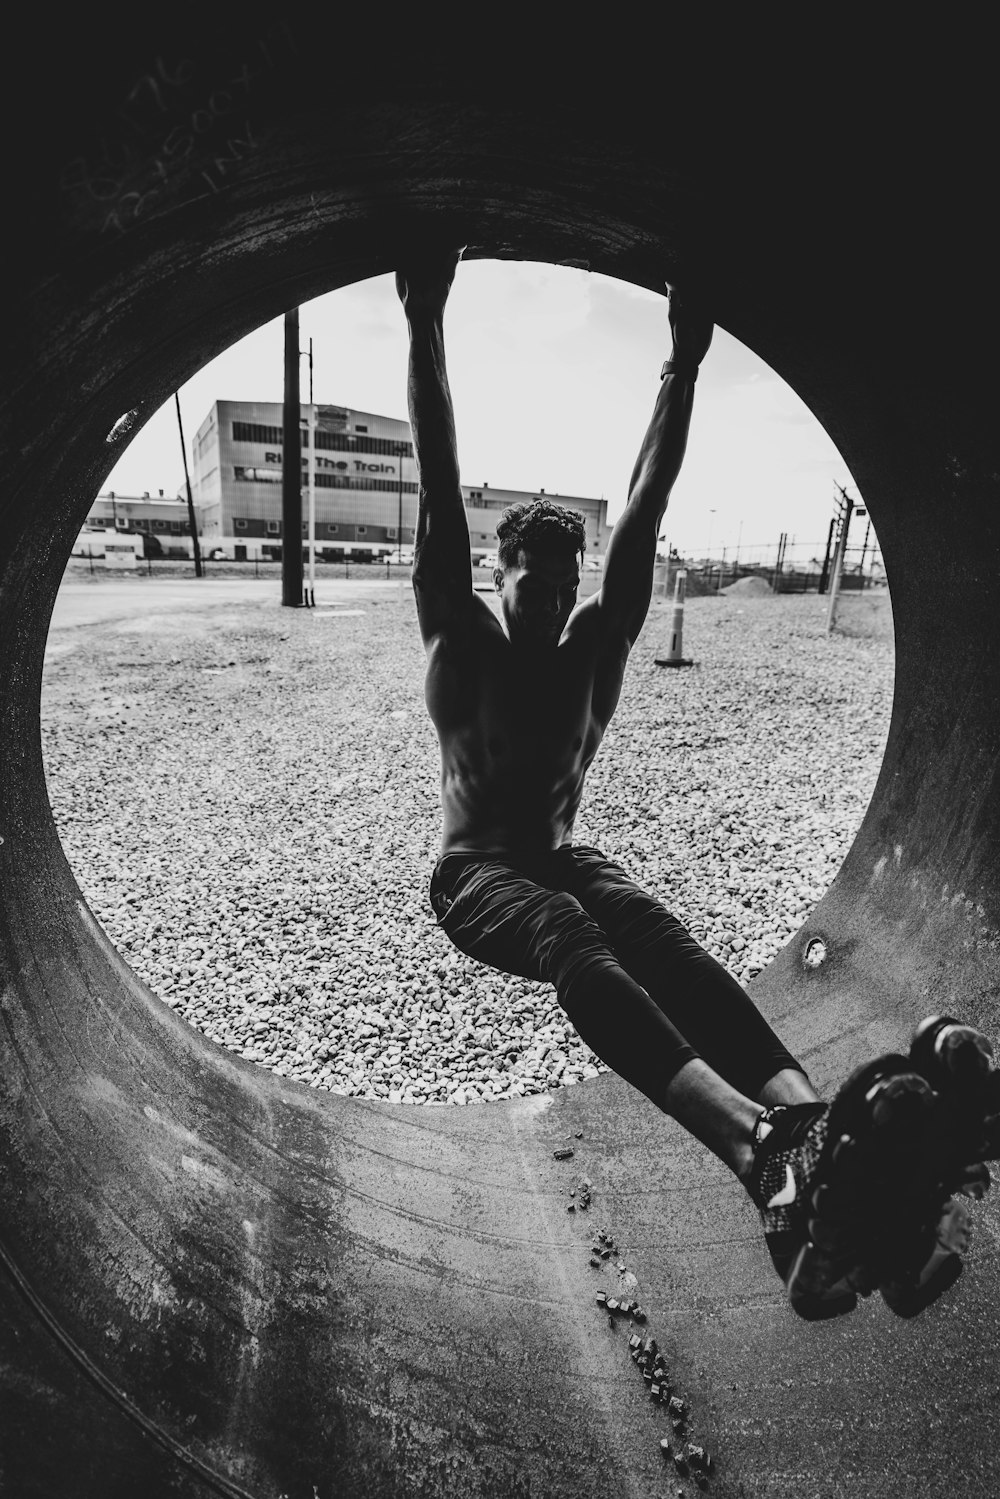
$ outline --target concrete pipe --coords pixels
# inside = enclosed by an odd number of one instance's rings
[[[864,824],[831,890],[756,987],[757,999],[824,1088],[873,1051],[900,1047],[928,1010],[951,1010],[995,1033],[998,960],[998,506],[991,126],[976,71],[987,38],[876,38],[813,23],[698,26],[678,15],[654,38],[616,11],[591,32],[479,18],[467,35],[249,5],[222,17],[213,6],[29,21],[5,79],[8,211],[0,511],[0,1046],[0,1490],[12,1496],[559,1496],[656,1494],[694,1486],[667,1467],[658,1442],[672,1429],[628,1358],[627,1333],[596,1306],[587,1246],[598,1221],[616,1238],[688,1416],[688,1435],[716,1457],[707,1485],[720,1496],[995,1494],[1000,1472],[993,1434],[998,1400],[996,1206],[985,1203],[969,1270],[952,1292],[916,1322],[897,1321],[876,1297],[831,1326],[797,1322],[767,1261],[754,1212],[724,1170],[614,1076],[537,1099],[449,1111],[364,1103],[313,1092],[244,1063],[193,1032],[137,980],[88,912],[54,831],[41,762],[39,700],[46,630],[66,558],[93,498],[134,430],[204,362],[253,327],[316,295],[385,270],[428,235],[468,244],[468,255],[572,262],[643,285],[699,284],[725,325],[793,385],[837,443],[875,520],[893,593],[898,677],[886,758]],[[577,1174],[593,1182],[591,1218],[565,1210]],[[803,961],[818,936],[826,961]]]

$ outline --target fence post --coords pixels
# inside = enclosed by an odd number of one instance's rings
[[[855,502],[841,490],[845,506],[841,528],[841,532],[834,560],[826,625],[826,634],[829,635],[835,626],[836,611],[847,545],[848,533]]]

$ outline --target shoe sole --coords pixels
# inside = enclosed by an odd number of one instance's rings
[[[952,1159],[934,1130],[937,1097],[925,1077],[915,1070],[910,1058],[892,1054],[857,1069],[842,1086],[831,1105],[828,1132],[812,1186],[813,1217],[809,1222],[809,1237],[796,1258],[786,1284],[792,1309],[806,1320],[828,1319],[854,1310],[858,1298],[884,1282],[908,1287],[924,1268],[948,1194],[942,1187],[943,1156]]]
[[[916,1028],[910,1049],[910,1062],[947,1101],[948,1108],[956,1115],[952,1127],[955,1134],[963,1136],[960,1148],[966,1152],[965,1165],[1000,1159],[1000,1073],[993,1063],[993,1046],[983,1033],[948,1016],[929,1016]]]
[[[935,1243],[931,1246],[919,1275],[908,1280],[898,1278],[884,1281],[878,1287],[886,1303],[895,1314],[904,1318],[911,1318],[921,1312],[955,1283],[964,1268],[962,1257],[968,1249],[971,1226],[970,1214],[964,1203],[950,1198],[937,1225]]]
[[[938,1093],[937,1147],[942,1193],[949,1191],[979,1201],[990,1188],[990,1176],[985,1161],[1000,1158],[1000,1074],[993,1064],[993,1046],[983,1033],[948,1016],[931,1016],[917,1027],[910,1046],[910,1062]],[[954,1284],[963,1269],[962,1258],[968,1247],[971,1222],[967,1207],[953,1197],[947,1199],[929,1245],[925,1237],[926,1260],[921,1266],[911,1262],[907,1273],[891,1272],[878,1284],[881,1295],[894,1313],[907,1318],[917,1315]]]

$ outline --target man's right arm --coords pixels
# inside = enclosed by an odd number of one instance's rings
[[[470,537],[461,487],[453,407],[446,369],[443,327],[444,308],[461,252],[451,251],[397,271],[396,282],[409,327],[408,407],[419,474],[419,502],[412,577],[422,638],[427,646],[455,626],[461,626],[474,605]]]

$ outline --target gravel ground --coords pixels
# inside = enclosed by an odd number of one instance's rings
[[[549,1090],[605,1070],[567,1023],[549,987],[503,976],[459,955],[436,926],[425,895],[439,840],[437,743],[422,701],[423,660],[410,594],[391,591],[329,610],[284,611],[273,601],[107,622],[53,636],[43,687],[43,742],[50,795],[64,846],[89,905],[131,965],[165,1002],[213,1040],[290,1078],[354,1096],[452,1104]],[[744,984],[768,963],[828,886],[857,829],[875,783],[889,720],[894,660],[888,598],[846,599],[839,608],[843,633],[825,636],[826,601],[815,596],[764,598],[737,595],[687,601],[683,644],[695,667],[665,671],[653,662],[668,640],[670,609],[655,606],[632,656],[620,705],[589,778],[575,836],[600,846],[663,900]]]

